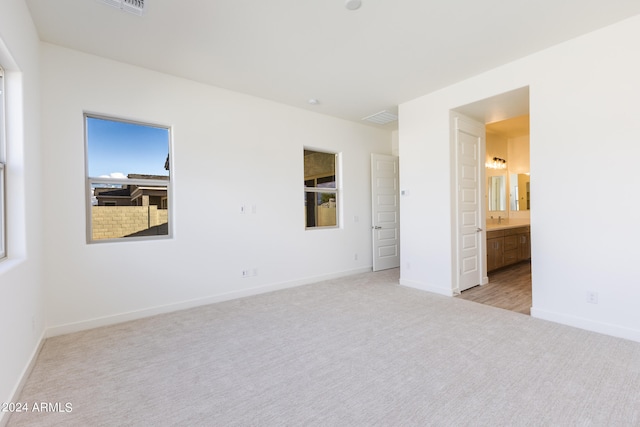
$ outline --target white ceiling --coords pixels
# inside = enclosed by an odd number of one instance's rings
[[[346,10],[344,0],[146,0],[144,16],[139,17],[93,0],[27,0],[40,37],[44,41],[228,89],[355,121],[383,110],[397,111],[398,104],[580,35],[640,13],[640,1],[633,0],[362,0],[362,7],[355,11]],[[319,105],[307,104],[310,98],[319,99]]]
[[[489,134],[499,135],[507,139],[530,135],[529,116],[528,114],[488,124],[486,124],[486,133]]]

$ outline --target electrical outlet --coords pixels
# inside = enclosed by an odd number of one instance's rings
[[[588,291],[586,295],[586,299],[587,303],[596,304],[598,304],[598,293],[596,292]]]
[[[242,278],[246,278],[256,276],[258,275],[258,269],[255,267],[248,269],[243,269],[241,272],[241,274]]]

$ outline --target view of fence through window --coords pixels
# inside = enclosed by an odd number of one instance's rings
[[[304,149],[304,176],[305,198],[305,224],[307,229],[321,227],[334,227],[338,225],[338,217],[337,213],[338,203],[338,192],[336,172],[336,154]]]
[[[169,236],[170,141],[170,130],[166,127],[125,121],[85,114],[88,197],[88,241],[137,237]]]

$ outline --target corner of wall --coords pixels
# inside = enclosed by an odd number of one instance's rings
[[[38,341],[37,345],[34,349],[28,361],[23,370],[19,381],[14,388],[9,397],[5,402],[18,402],[23,388],[33,369],[43,346],[45,339],[45,333],[43,332]],[[8,423],[11,416],[11,412],[0,412],[0,427],[5,427]]]

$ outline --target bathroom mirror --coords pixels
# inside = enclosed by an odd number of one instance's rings
[[[488,177],[488,202],[489,211],[506,211],[506,176],[502,175],[492,176]]]
[[[521,211],[530,210],[530,174],[510,174],[510,211]]]

